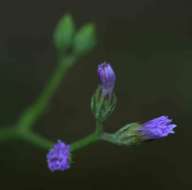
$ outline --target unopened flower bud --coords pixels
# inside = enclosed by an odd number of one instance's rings
[[[111,114],[114,110],[116,105],[116,97],[113,91],[114,89],[116,77],[114,72],[110,64],[104,63],[99,65],[97,71],[100,82],[100,83],[95,93],[92,97],[91,102],[91,109],[95,116],[96,120],[100,121],[101,122],[105,121]]]
[[[173,129],[177,126],[175,124],[171,123],[173,121],[167,117],[169,116],[161,116],[146,122],[142,124],[136,123],[131,123],[123,127],[117,131],[113,134],[104,133],[102,137],[103,140],[114,143],[114,144],[123,145],[132,145],[140,143],[144,141],[150,140],[154,140],[166,137],[171,134],[175,134],[174,133]]]
[[[98,71],[97,69],[99,80],[100,80],[100,84],[102,92],[102,96],[107,97],[105,96],[109,96],[111,97],[115,86],[115,82],[116,78],[115,73],[112,68],[110,64],[106,63],[103,63],[98,66]]]

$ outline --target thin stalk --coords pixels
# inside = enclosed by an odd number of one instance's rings
[[[19,137],[18,136],[16,128],[8,127],[6,128],[1,128],[0,131],[0,141],[5,141],[15,138]]]
[[[71,151],[73,152],[83,148],[91,144],[96,143],[99,139],[100,141],[100,138],[102,134],[102,123],[98,121],[96,123],[96,128],[95,132],[89,135],[84,138],[77,141],[71,144]]]
[[[31,131],[26,131],[22,133],[20,133],[20,139],[27,141],[32,144],[38,147],[48,150],[53,146],[53,143],[47,139]]]
[[[74,152],[85,147],[98,141],[99,140],[98,136],[99,135],[95,132],[91,134],[82,139],[79,140],[71,144],[71,151]]]
[[[115,144],[116,144],[115,137],[113,134],[108,133],[104,132],[103,134],[102,132],[101,139],[102,140]]]
[[[54,94],[54,93],[59,86],[65,74],[69,67],[71,67],[76,60],[76,57],[72,55],[65,58],[66,59],[62,58],[59,62],[59,63],[52,77],[49,81],[45,88],[39,97],[33,105],[22,114],[20,119],[18,123],[18,126],[20,126],[20,128],[30,128],[36,121],[43,113],[47,107],[47,104],[48,106],[50,100]]]

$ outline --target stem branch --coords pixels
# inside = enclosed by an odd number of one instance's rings
[[[102,134],[103,129],[102,131],[102,129],[103,127],[101,122],[97,121],[96,122],[96,128],[95,132],[94,132],[91,134],[82,139],[79,140],[75,142],[71,145],[71,151],[73,152],[85,147],[98,141],[98,139],[99,141]]]
[[[54,93],[59,86],[68,68],[72,66],[76,59],[76,57],[72,55],[65,58],[60,59],[59,63],[52,77],[49,81],[47,85],[39,97],[34,104],[30,107],[22,114],[18,123],[18,126],[20,126],[20,128],[31,128],[32,126],[38,118],[44,112],[47,107],[48,104]]]
[[[52,147],[53,143],[47,139],[31,131],[25,131],[27,132],[20,133],[20,139],[27,141],[36,146],[41,148],[49,150]]]

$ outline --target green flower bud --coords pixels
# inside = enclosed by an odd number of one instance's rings
[[[138,129],[142,126],[138,123],[130,123],[132,124],[128,124],[120,129],[116,132],[115,132],[114,136],[116,140],[116,144],[123,145],[129,145],[138,144],[140,141],[140,136],[138,132]]]
[[[75,54],[79,55],[83,55],[85,54],[94,48],[96,43],[96,35],[95,26],[93,24],[89,23],[80,28],[80,29],[76,34],[74,38],[74,42],[73,46]]]
[[[73,20],[71,16],[69,15],[64,15],[59,21],[55,29],[53,37],[55,47],[57,48],[57,51],[63,52],[72,45],[75,32],[75,28]]]
[[[140,136],[138,132],[138,130],[141,126],[140,124],[136,123],[132,123],[123,127],[114,133],[113,134],[105,133],[102,135],[101,139],[105,140],[106,141],[110,142],[114,144],[120,145],[124,145],[128,146],[137,144],[141,142],[141,140]]]

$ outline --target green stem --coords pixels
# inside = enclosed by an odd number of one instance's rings
[[[52,147],[53,143],[48,140],[45,138],[31,131],[23,131],[19,129],[21,128],[15,127],[7,127],[9,128],[4,128],[0,129],[0,141],[3,141],[14,140],[12,139],[17,140],[21,139],[30,142],[32,144],[45,149],[48,149]]]
[[[27,131],[21,130],[17,127],[14,127],[16,128],[0,129],[0,141],[12,140],[15,139],[19,140],[20,139],[28,142],[38,147],[49,150],[53,145],[54,143],[43,137],[37,134],[30,130]],[[72,152],[76,151],[87,146],[96,142],[100,139],[101,134],[101,130],[96,130],[95,132],[89,135],[84,138],[77,141],[71,144],[72,150]]]
[[[43,137],[37,134],[30,130],[21,130],[23,129],[19,127],[16,127],[12,128],[6,128],[0,129],[0,141],[4,141],[14,139],[20,139],[28,142],[38,147],[48,150],[52,147],[54,143]],[[96,125],[96,131],[82,139],[79,140],[71,144],[72,152],[76,151],[85,147],[96,142],[101,139],[103,132],[102,128],[102,124],[99,122],[97,122]]]
[[[55,72],[45,88],[39,97],[33,105],[27,110],[22,114],[18,124],[19,127],[20,125],[20,128],[30,128],[38,118],[45,110],[46,109],[48,104],[54,93],[60,84],[68,68],[72,66],[76,59],[76,57],[72,55],[65,58],[60,59],[58,66],[55,71]]]
[[[25,132],[21,132],[19,138],[20,136],[20,139],[27,141],[32,144],[38,147],[49,150],[52,147],[53,143],[47,139],[31,131],[27,131]]]
[[[89,135],[84,138],[77,141],[73,143],[72,143],[71,147],[71,151],[73,152],[83,148],[98,141],[98,139],[99,141],[102,134],[102,123],[98,121],[96,123],[96,128],[95,132]]]
[[[83,148],[87,146],[96,142],[97,140],[98,142],[99,137],[98,139],[98,134],[95,132],[91,134],[82,139],[79,140],[71,144],[71,151],[73,152]]]
[[[109,133],[105,133],[107,132],[103,133],[102,132],[101,139],[102,140],[115,144],[116,144],[115,141],[116,143],[114,135]]]
[[[17,132],[16,128],[12,128],[8,127],[9,128],[4,128],[0,129],[0,141],[5,141],[15,138],[17,138]]]
[[[96,133],[100,136],[102,134],[103,130],[103,125],[101,121],[97,120],[96,123]]]

